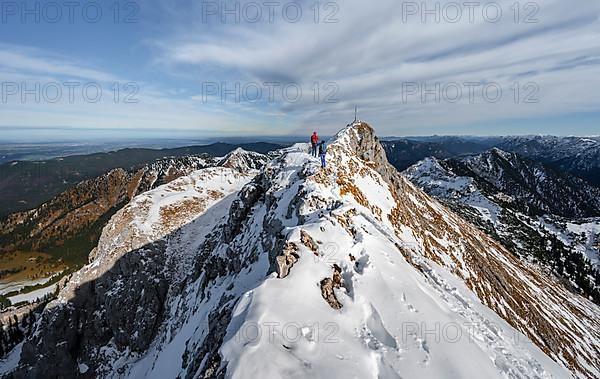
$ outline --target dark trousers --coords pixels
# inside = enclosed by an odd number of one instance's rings
[[[311,152],[312,156],[317,157],[317,144],[312,144]]]

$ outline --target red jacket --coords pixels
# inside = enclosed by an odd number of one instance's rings
[[[317,144],[319,140],[319,139],[316,133],[314,133],[311,137],[311,143],[313,144]]]

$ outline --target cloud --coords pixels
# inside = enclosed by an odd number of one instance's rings
[[[264,129],[264,125],[251,116],[242,117],[235,112],[226,112],[199,102],[196,98],[184,96],[186,92],[176,88],[170,88],[160,83],[137,81],[119,76],[109,72],[92,68],[84,62],[75,63],[72,58],[57,55],[42,49],[11,45],[3,45],[4,50],[0,51],[0,79],[2,90],[0,127],[16,130],[34,127],[51,129],[58,127],[79,130],[82,136],[86,135],[85,130],[100,129],[111,130],[145,130],[180,131],[201,136],[216,135],[235,135],[255,134]],[[85,87],[90,85],[90,90],[86,92]]]
[[[83,79],[106,82],[115,82],[120,80],[110,73],[86,67],[86,65],[70,61],[69,58],[50,53],[41,49],[5,44],[0,44],[0,70],[23,74],[52,76],[76,78]]]
[[[575,4],[558,1],[545,1],[536,8],[521,6],[518,16],[512,9],[513,1],[497,1],[503,12],[499,22],[488,22],[482,15],[483,4],[475,9],[473,23],[465,12],[458,23],[436,22],[431,14],[424,23],[419,14],[402,19],[403,3],[385,0],[375,4],[356,0],[339,1],[338,24],[314,23],[308,2],[301,3],[307,13],[300,22],[292,24],[280,19],[272,23],[263,18],[260,23],[220,23],[216,16],[203,34],[198,26],[166,36],[160,40],[162,59],[172,65],[198,68],[221,67],[222,80],[287,80],[305,84],[334,82],[339,86],[338,105],[302,101],[295,104],[280,102],[280,110],[300,118],[301,124],[323,123],[330,125],[331,131],[339,126],[340,118],[348,119],[355,104],[359,104],[364,118],[377,122],[386,134],[401,134],[403,125],[437,127],[443,134],[444,128],[461,124],[493,122],[503,118],[540,117],[599,109],[600,99],[593,94],[600,83],[600,71],[597,63],[600,58],[600,3],[594,2]],[[402,97],[403,84],[414,83],[424,84],[429,88],[450,83],[497,83],[503,90],[503,100],[491,104],[478,92],[473,104],[466,95],[457,104],[446,101],[423,103],[419,95],[406,99]],[[530,82],[536,83],[538,103],[524,103],[522,99],[532,93],[526,86]],[[519,93],[511,89],[515,81],[519,82]],[[434,1],[428,1],[426,9],[435,9]],[[527,16],[538,23],[524,23]]]
[[[325,133],[333,133],[354,115],[354,106],[358,105],[361,118],[371,121],[382,135],[400,135],[409,131],[468,134],[470,125],[493,125],[498,134],[503,120],[539,120],[600,109],[600,97],[595,93],[600,84],[600,3],[587,1],[576,4],[559,0],[547,0],[542,3],[519,3],[519,13],[515,15],[513,0],[483,3],[475,8],[472,23],[466,6],[458,23],[449,22],[441,15],[438,23],[434,15],[406,12],[407,2],[380,0],[375,3],[355,0],[334,3],[320,2],[318,16],[311,0],[297,0],[303,12],[299,22],[287,22],[282,3],[276,8],[271,22],[265,8],[259,22],[234,21],[230,14],[223,23],[219,14],[203,17],[203,6],[211,2],[184,0],[151,0],[141,8],[139,31],[144,54],[131,55],[123,66],[133,67],[128,74],[116,73],[114,67],[103,67],[78,59],[77,46],[72,46],[72,55],[60,55],[46,49],[7,44],[0,44],[0,80],[29,83],[74,80],[99,83],[105,92],[99,103],[61,101],[57,103],[12,101],[2,105],[3,115],[0,126],[65,126],[87,128],[142,128],[194,130],[199,133],[262,134],[296,134],[317,126]],[[224,84],[229,89],[254,82],[263,88],[263,95],[259,102],[222,100],[220,92],[204,102],[203,83]],[[134,82],[139,86],[136,105],[113,101],[110,84]],[[295,82],[302,90],[302,97],[296,102],[286,101],[281,88]],[[503,13],[498,23],[483,18],[484,4],[498,4]],[[502,98],[495,102],[486,100],[483,87],[494,83],[502,89]],[[463,93],[457,102],[448,101],[455,83]],[[280,83],[271,102],[265,83]],[[439,102],[430,93],[423,102],[421,88],[436,90]],[[523,133],[539,133],[539,121]],[[407,96],[407,91],[415,83],[420,93]],[[472,97],[467,83],[479,83]],[[426,1],[426,9],[435,9],[435,1]],[[254,1],[245,0],[239,3],[240,10]],[[215,2],[232,8],[236,2]],[[121,87],[120,100],[128,93]],[[449,2],[439,2],[442,11]],[[329,16],[338,22],[323,22]],[[525,23],[526,17],[539,22]],[[422,1],[412,3],[422,9]]]

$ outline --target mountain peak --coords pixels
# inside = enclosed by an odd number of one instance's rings
[[[341,143],[350,143],[359,146],[365,146],[370,143],[373,144],[378,141],[375,131],[368,123],[361,121],[350,124],[342,129],[336,134],[334,138],[334,142]]]
[[[257,170],[263,167],[268,160],[267,156],[256,152],[252,152],[245,150],[242,148],[237,148],[229,153],[218,162],[218,166],[236,169],[237,170],[243,172],[250,170]]]
[[[365,162],[372,168],[381,174],[388,177],[393,177],[396,170],[389,164],[384,148],[380,143],[374,129],[367,123],[363,121],[359,121],[349,125],[336,134],[332,145],[340,147],[342,155],[356,156],[360,160]]]
[[[88,375],[103,377],[224,377],[241,378],[303,376],[326,377],[440,377],[452,372],[456,377],[568,376],[568,369],[591,377],[600,373],[597,360],[600,312],[556,283],[524,265],[503,248],[401,177],[389,164],[372,127],[361,121],[342,129],[330,142],[325,170],[308,152],[307,143],[286,148],[257,172],[248,172],[243,181],[234,178],[235,170],[219,167],[220,182],[189,183],[183,178],[139,200],[136,214],[122,212],[122,222],[107,225],[100,245],[107,248],[97,257],[119,256],[95,276],[82,277],[76,274],[70,285],[75,296],[61,300],[45,311],[34,335],[23,345],[16,376],[74,376],[84,364]],[[164,220],[156,216],[157,208],[186,212],[186,221],[164,231]],[[144,245],[109,247],[116,235],[132,235]],[[449,325],[458,326],[463,338],[448,340],[441,332]],[[209,183],[220,186],[220,197],[207,190],[209,201],[197,192]],[[95,273],[96,259],[81,271]],[[192,177],[206,178],[206,170],[199,170]],[[195,208],[185,204],[191,200],[205,206]],[[192,188],[192,193],[182,193],[179,188]],[[536,344],[527,343],[523,332]],[[240,151],[228,158],[244,156]],[[430,332],[439,329],[438,337]]]
[[[498,156],[506,160],[510,160],[514,158],[515,156],[515,154],[508,152],[497,147],[494,147],[490,149],[490,154]]]

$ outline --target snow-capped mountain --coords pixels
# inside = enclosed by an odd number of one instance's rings
[[[386,151],[390,163],[400,171],[403,171],[412,165],[427,157],[435,157],[439,159],[455,158],[470,154],[471,155],[480,154],[495,147],[504,151],[516,153],[524,157],[541,162],[559,171],[563,171],[583,179],[596,187],[600,187],[600,137],[569,137],[547,136],[512,136],[490,137],[460,136],[431,136],[427,137],[416,137],[388,139],[382,143]]]
[[[420,186],[427,187],[428,191],[438,196],[451,198],[455,190],[457,196],[463,196],[471,183],[507,207],[511,207],[533,216],[537,215],[552,214],[565,217],[576,218],[600,216],[600,190],[573,176],[553,169],[541,163],[521,157],[516,154],[494,148],[489,151],[473,156],[441,160],[434,158],[429,158],[403,171],[408,177],[417,181]],[[453,185],[439,182],[445,179],[456,181]]]
[[[491,185],[490,191],[496,190],[514,199],[515,205],[523,209],[529,214],[536,215],[549,213],[570,218],[600,216],[600,189],[593,187],[577,177],[555,170],[539,162],[524,158],[514,153],[507,152],[494,148],[487,152],[466,158],[449,160],[447,162],[453,172],[463,176],[473,177],[479,186],[483,187]]]
[[[543,164],[495,148],[487,152],[474,156],[441,160],[428,158],[405,170],[403,174],[429,194],[441,200],[464,218],[478,226],[509,249],[528,261],[540,263],[558,276],[567,280],[574,289],[600,303],[600,260],[597,243],[600,239],[600,190],[575,177],[563,172],[558,172]]]
[[[240,148],[234,150],[228,154],[219,161],[218,166],[233,168],[240,171],[247,171],[256,170],[262,168],[266,164],[268,160],[267,156],[262,154],[245,150]]]
[[[544,136],[535,136],[531,137],[505,137],[498,146],[503,149],[550,164],[558,168],[565,170],[581,177],[587,180],[596,186],[600,186],[600,137],[566,137]]]
[[[329,166],[323,170],[302,144],[283,150],[260,170],[242,171],[224,167],[205,168],[140,196],[116,214],[106,226],[90,264],[72,276],[56,300],[47,307],[33,335],[11,353],[0,371],[15,377],[248,378],[319,378],[516,377],[540,378],[593,377],[600,376],[600,309],[595,304],[566,290],[561,284],[515,258],[509,251],[403,178],[388,162],[371,126],[358,122],[341,131],[328,145]]]
[[[101,176],[80,183],[33,210],[12,214],[0,223],[0,252],[20,250],[25,251],[51,251],[63,248],[70,249],[72,258],[78,255],[85,259],[93,241],[97,240],[100,230],[114,213],[137,195],[181,177],[201,168],[215,165],[217,160],[207,155],[160,159],[135,170],[114,169]]]

